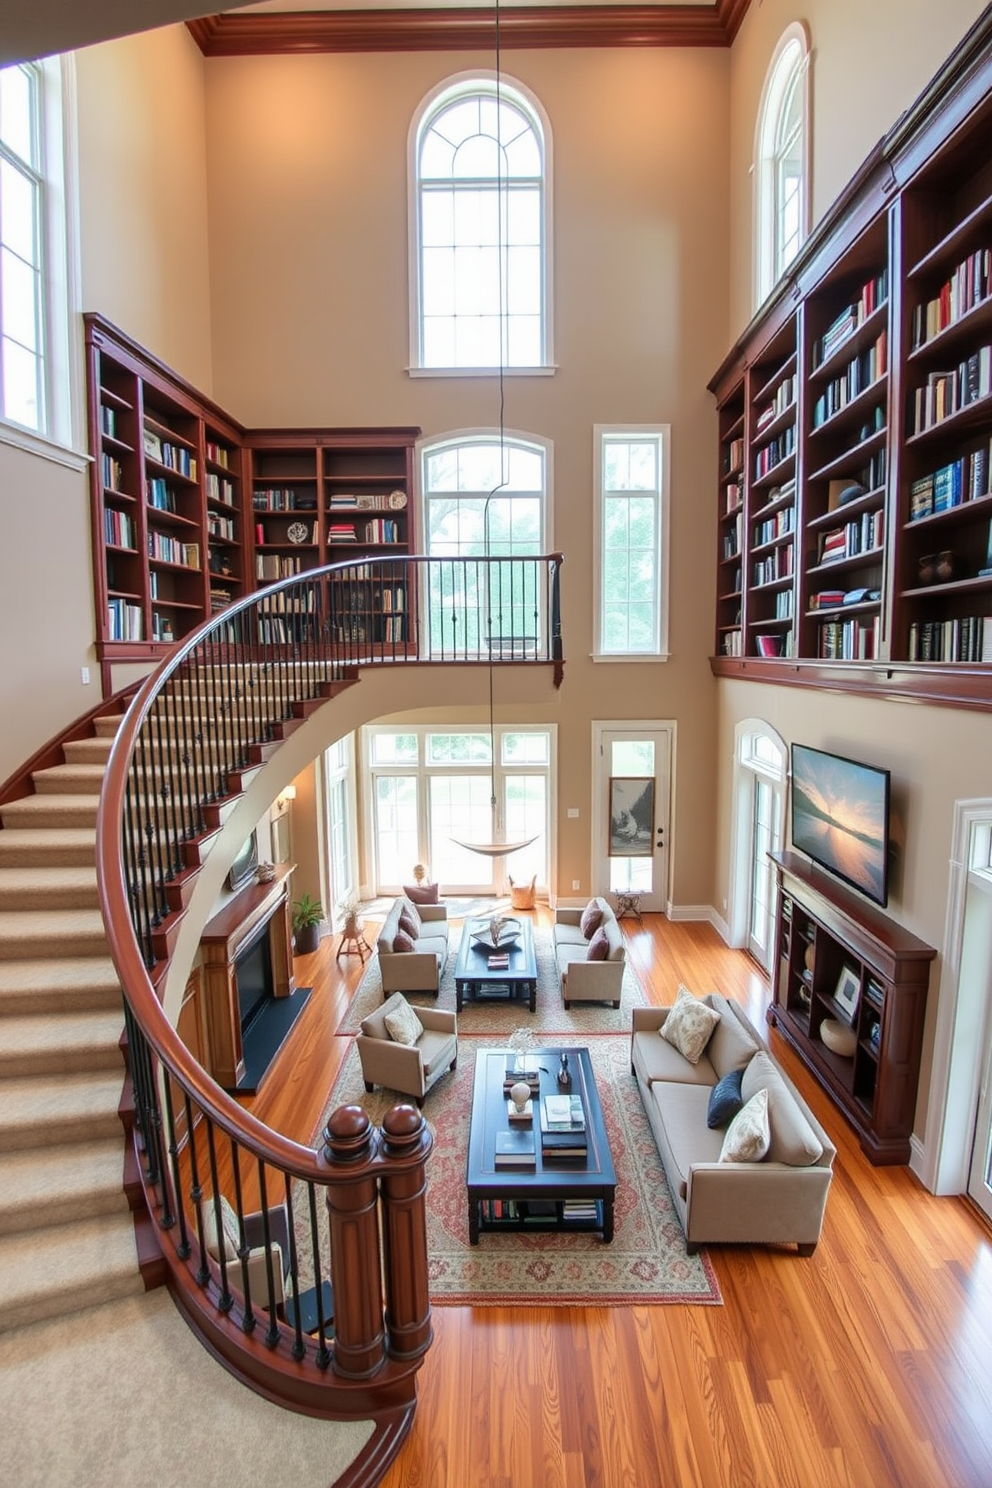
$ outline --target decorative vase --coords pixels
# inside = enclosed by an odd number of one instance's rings
[[[950,550],[944,550],[937,555],[934,570],[935,581],[943,583],[949,581],[954,577],[955,567],[955,560],[954,553]]]
[[[318,949],[319,941],[319,924],[303,926],[295,932],[294,943],[295,954],[300,955],[312,954]]]
[[[919,559],[918,570],[918,581],[920,585],[928,585],[933,583],[935,578],[935,555],[931,554],[923,556]]]

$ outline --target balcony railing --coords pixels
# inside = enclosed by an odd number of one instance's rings
[[[177,929],[207,846],[246,779],[303,720],[371,664],[552,663],[557,686],[562,674],[559,591],[560,555],[522,559],[375,559],[321,569],[253,594],[219,614],[182,643],[140,690],[115,741],[100,806],[97,843],[98,877],[111,948],[124,991],[128,1059],[141,1181],[177,1301],[204,1340],[238,1375],[272,1398],[315,1414],[386,1419],[398,1446],[413,1414],[416,1372],[431,1339],[424,1200],[430,1134],[415,1107],[397,1105],[376,1130],[359,1106],[336,1110],[316,1151],[268,1129],[215,1084],[181,1041],[159,1001]]]

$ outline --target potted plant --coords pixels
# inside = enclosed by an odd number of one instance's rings
[[[323,919],[322,903],[305,894],[292,905],[292,922],[294,934],[294,948],[297,955],[310,954],[317,950],[319,942],[319,927]]]

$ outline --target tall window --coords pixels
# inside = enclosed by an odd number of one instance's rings
[[[370,725],[363,730],[370,819],[367,824],[377,893],[393,892],[409,879],[415,862],[429,863],[431,875],[446,892],[502,890],[506,873],[520,883],[534,877],[541,888],[550,881],[549,849],[555,741],[554,728],[495,728],[495,772],[493,768],[493,741],[488,728],[397,728]],[[461,844],[491,841],[494,774],[497,799],[508,841],[536,838],[532,844],[497,860],[470,850]]]
[[[69,444],[71,438],[68,387],[68,276],[62,112],[63,68],[59,60],[20,63],[0,69],[0,416],[6,424]]]
[[[412,298],[416,308],[411,364],[422,369],[540,368],[548,362],[548,131],[536,105],[518,85],[493,77],[470,76],[451,82],[426,102],[412,135],[413,218],[415,229]]]
[[[767,74],[759,111],[756,138],[755,184],[756,258],[756,304],[764,300],[798,252],[808,232],[809,209],[808,168],[809,151],[808,108],[809,53],[806,32],[799,22],[788,27],[777,47]]]
[[[545,550],[548,450],[544,443],[514,435],[505,437],[502,444],[490,431],[425,445],[422,451],[421,479],[426,553],[433,558],[516,559],[541,555]],[[430,566],[428,618],[432,655],[488,657],[490,650],[505,658],[508,644],[519,654],[535,653],[544,634],[543,589],[540,565],[485,561],[477,566]]]
[[[595,432],[599,519],[599,638],[596,653],[602,656],[659,656],[667,650],[667,610],[666,477],[668,426],[637,428],[596,426]]]
[[[751,718],[737,725],[734,791],[734,816],[735,856],[731,943],[744,945],[767,971],[772,961],[771,933],[774,916],[774,882],[768,852],[783,849],[785,830],[785,801],[787,777],[787,751],[784,741],[762,721]]]

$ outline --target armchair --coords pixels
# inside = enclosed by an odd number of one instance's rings
[[[415,1010],[424,1030],[416,1044],[408,1045],[393,1041],[384,1022],[387,1016],[406,1001],[400,994],[395,993],[363,1021],[356,1041],[367,1091],[371,1092],[377,1084],[413,1097],[420,1106],[427,1092],[446,1070],[455,1070],[457,1059],[457,1021],[455,1012],[434,1008],[418,1006]]]
[[[222,1244],[229,1285],[241,1291],[244,1280],[239,1253],[241,1241],[237,1214],[222,1194],[217,1201],[209,1194],[203,1202],[203,1228],[204,1244],[214,1272],[219,1271]],[[248,1281],[253,1307],[265,1308],[269,1307],[268,1273],[265,1241],[266,1215],[258,1211],[244,1215],[245,1242],[249,1248],[246,1260]],[[281,1311],[285,1301],[285,1285],[288,1278],[290,1256],[288,1216],[284,1205],[270,1207],[267,1212],[269,1244],[272,1259],[273,1301],[277,1311]],[[217,1230],[217,1206],[220,1210],[220,1239]]]

